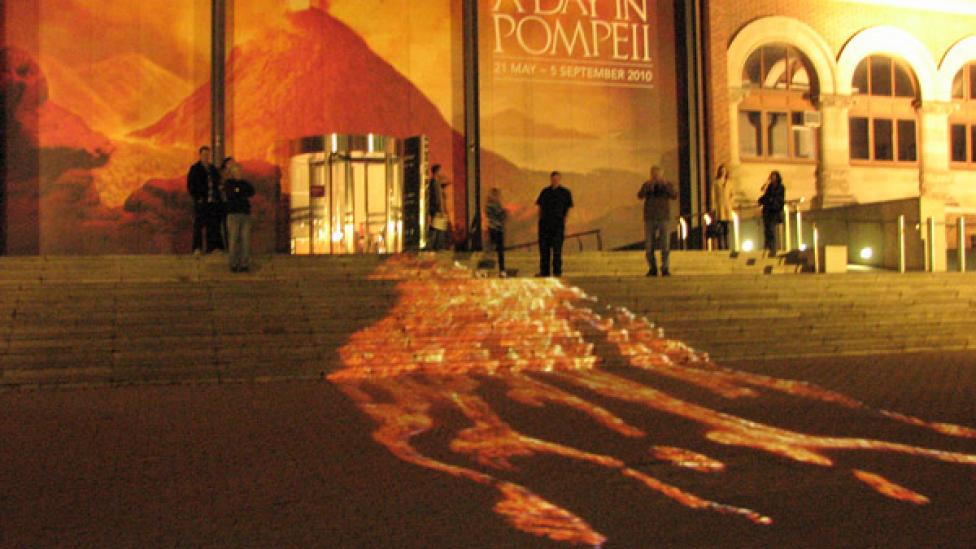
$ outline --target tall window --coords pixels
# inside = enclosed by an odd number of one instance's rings
[[[953,167],[960,168],[976,168],[976,61],[963,67],[956,75],[953,84],[953,103],[957,104],[957,109],[950,117],[950,157]]]
[[[742,76],[743,87],[753,88],[752,93],[740,104],[739,117],[739,138],[740,156],[746,161],[752,160],[815,161],[817,152],[817,129],[819,117],[811,98],[817,93],[816,75],[808,59],[794,47],[783,44],[771,44],[759,48],[750,55],[746,62]]]
[[[863,96],[851,109],[850,120],[850,158],[855,161],[887,163],[917,163],[917,110],[918,88],[912,70],[901,60],[885,56],[870,56],[862,61],[855,70],[852,83],[855,95]]]

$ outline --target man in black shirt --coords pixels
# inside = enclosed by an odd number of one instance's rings
[[[194,209],[193,238],[192,246],[194,254],[200,254],[203,248],[203,233],[206,229],[206,252],[224,249],[222,225],[222,205],[221,178],[217,169],[211,162],[211,149],[205,146],[199,149],[199,162],[195,163],[190,169],[187,176],[187,189],[193,201]]]
[[[536,204],[539,208],[539,225],[540,271],[539,276],[561,276],[562,272],[561,252],[565,233],[565,222],[569,209],[573,207],[572,193],[567,189],[561,186],[561,174],[557,171],[553,171],[550,175],[550,185],[542,191],[537,199]]]

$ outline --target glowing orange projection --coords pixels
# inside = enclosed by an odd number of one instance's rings
[[[806,434],[752,421],[687,401],[600,368],[604,363],[641,369],[689,383],[728,399],[760,397],[763,390],[869,412],[945,435],[976,439],[976,430],[873,409],[852,398],[802,382],[779,379],[720,367],[679,341],[666,339],[659,328],[624,309],[610,308],[602,315],[594,311],[598,301],[553,279],[484,280],[473,277],[469,270],[441,265],[432,259],[398,256],[384,263],[371,278],[398,281],[399,301],[382,321],[353,335],[340,352],[344,367],[328,378],[379,424],[372,437],[404,461],[493,487],[502,495],[494,510],[521,531],[572,544],[601,545],[606,539],[582,518],[515,483],[472,467],[453,465],[424,455],[411,444],[411,439],[435,427],[433,412],[437,407],[457,409],[470,423],[450,442],[450,450],[470,457],[481,468],[503,472],[516,469],[513,460],[543,453],[594,464],[617,472],[686,507],[740,516],[758,525],[772,524],[772,519],[752,510],[707,500],[632,468],[618,458],[528,436],[509,425],[476,392],[484,378],[503,382],[510,399],[534,407],[557,405],[581,411],[598,424],[627,438],[640,439],[646,434],[608,410],[545,381],[552,380],[698,423],[711,442],[756,449],[801,463],[833,467],[828,450],[886,451],[976,467],[976,456],[878,440]],[[654,458],[700,472],[721,473],[726,469],[723,463],[691,450],[656,445],[649,450]],[[928,499],[870,472],[855,471],[854,476],[884,496],[919,504]],[[595,341],[604,343],[618,355],[612,359],[595,356]]]

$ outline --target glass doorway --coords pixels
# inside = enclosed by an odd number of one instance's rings
[[[397,253],[403,250],[403,167],[398,140],[378,135],[356,136],[331,134],[323,137],[307,138],[300,141],[297,153],[291,157],[291,252],[300,255],[325,254],[342,254]]]

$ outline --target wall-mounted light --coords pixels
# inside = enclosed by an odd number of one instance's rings
[[[865,247],[860,250],[859,255],[862,260],[866,261],[870,261],[873,257],[873,249],[870,247]]]

